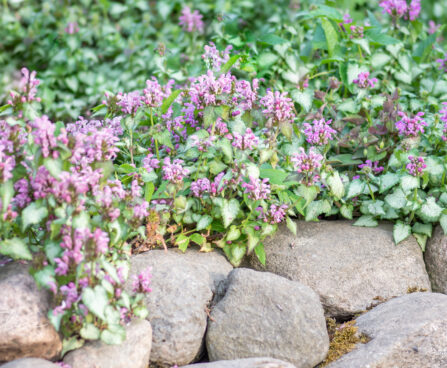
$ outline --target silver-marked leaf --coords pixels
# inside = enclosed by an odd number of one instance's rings
[[[410,225],[402,223],[403,222],[398,222],[394,225],[393,232],[393,237],[396,244],[398,244],[402,241],[409,237],[411,234],[411,229]]]

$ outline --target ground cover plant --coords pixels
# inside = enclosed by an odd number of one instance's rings
[[[141,299],[149,289],[149,271],[134,280],[134,296],[123,292],[130,254],[157,247],[174,246],[186,251],[189,246],[199,246],[203,252],[220,247],[236,267],[245,255],[254,253],[265,263],[263,240],[274,233],[282,221],[295,233],[294,217],[308,221],[342,218],[354,219],[357,226],[376,226],[379,221],[393,221],[396,244],[413,234],[423,250],[435,224],[447,231],[446,143],[447,139],[447,68],[442,27],[428,20],[433,6],[415,1],[382,1],[362,7],[361,0],[339,9],[327,5],[287,2],[287,8],[266,4],[256,10],[245,2],[225,13],[226,1],[213,6],[204,1],[190,4],[160,2],[155,9],[167,22],[149,22],[152,9],[142,2],[84,2],[93,11],[83,18],[80,6],[64,5],[72,18],[67,25],[51,17],[59,12],[47,3],[45,17],[35,21],[36,33],[59,29],[59,45],[49,53],[46,37],[35,39],[29,47],[44,50],[38,57],[20,43],[32,28],[25,26],[34,4],[19,7],[12,3],[2,20],[9,32],[4,43],[13,56],[7,67],[19,70],[23,77],[16,85],[5,77],[6,84],[14,86],[1,109],[0,162],[0,252],[11,258],[33,260],[32,273],[39,284],[52,290],[57,302],[49,317],[66,337],[66,348],[72,348],[82,340],[100,338],[111,343],[123,340],[123,325],[132,316],[147,316]],[[17,63],[20,55],[33,66],[43,62],[42,79]],[[172,41],[158,44],[153,36],[172,32]],[[221,18],[211,20],[201,15],[207,9],[223,13]],[[107,15],[100,27],[94,15],[102,12]],[[13,21],[17,16],[25,18],[24,23]],[[94,53],[93,44],[102,51]]]

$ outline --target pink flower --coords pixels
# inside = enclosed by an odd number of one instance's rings
[[[77,22],[69,22],[66,27],[65,30],[66,33],[69,34],[74,34],[78,32],[79,32],[79,28]]]
[[[403,16],[407,12],[408,8],[406,0],[382,0],[379,4],[379,6],[383,8],[383,13],[387,13],[392,16],[395,17],[399,18]]]
[[[137,275],[133,275],[132,280],[133,280],[132,284],[132,288],[133,292],[140,293],[148,293],[152,291],[151,287],[150,289],[151,277],[152,277],[151,272],[152,268],[150,267],[142,271]]]
[[[422,116],[424,116],[424,112],[418,112],[412,119],[403,112],[401,111],[397,114],[402,118],[394,124],[398,131],[399,135],[409,137],[417,137],[420,133],[424,133],[424,126],[427,126],[426,121],[422,120]]]
[[[303,147],[300,147],[300,153],[296,153],[292,155],[291,160],[293,162],[294,166],[298,173],[304,175],[302,182],[306,185],[310,186],[319,181],[320,180],[319,173],[318,169],[322,166],[323,156],[315,151],[313,147],[310,149],[308,155],[305,151]]]
[[[142,165],[149,173],[153,171],[155,169],[159,167],[159,161],[157,158],[156,159],[152,153],[149,153],[142,161]]]
[[[175,159],[172,163],[169,157],[164,158],[164,164],[162,168],[163,174],[163,180],[167,180],[173,183],[178,183],[182,182],[185,177],[189,174],[189,170],[181,166],[185,162],[179,159]]]
[[[249,198],[253,200],[257,200],[268,199],[270,195],[270,187],[268,178],[264,178],[262,181],[258,178],[250,177],[249,183],[243,182],[241,186],[245,189],[245,193],[247,193]]]
[[[415,176],[422,176],[424,170],[427,166],[423,157],[421,157],[407,156],[410,161],[406,166],[406,168],[410,174],[410,175]]]
[[[259,144],[259,138],[255,136],[251,129],[246,127],[246,131],[244,135],[242,135],[236,132],[233,134],[233,138],[232,145],[237,148],[243,150],[248,150],[252,149]]]
[[[361,72],[360,74],[359,72],[357,79],[355,79],[354,78],[353,83],[358,85],[359,88],[361,88],[365,89],[369,87],[371,88],[375,88],[375,83],[379,82],[377,78],[373,78],[369,79],[370,72]]]
[[[127,114],[134,115],[135,115],[142,102],[142,99],[139,92],[137,91],[133,91],[135,92],[124,93],[124,94],[120,92],[116,96],[116,97],[118,101],[116,104],[121,107],[121,111]]]
[[[357,167],[361,169],[366,173],[368,173],[372,171],[374,174],[378,174],[382,172],[384,169],[384,167],[382,166],[378,166],[379,162],[380,161],[375,161],[374,163],[370,160],[366,160],[364,164],[357,165],[359,166]]]
[[[267,95],[261,98],[260,103],[264,108],[263,113],[266,117],[271,119],[276,123],[288,121],[293,121],[295,117],[293,110],[293,104],[292,99],[288,97],[286,92],[281,93],[278,91],[272,92],[270,89],[267,93]]]
[[[146,87],[143,91],[143,95],[142,99],[143,103],[150,107],[157,107],[161,106],[164,97],[164,93],[158,81],[155,77],[152,77],[152,80],[146,80]]]
[[[306,141],[311,144],[316,145],[325,145],[333,139],[333,135],[337,133],[334,129],[332,129],[330,125],[332,120],[325,121],[323,118],[319,120],[315,120],[311,123],[313,124],[305,123],[303,125],[305,129],[304,133],[306,136]]]
[[[192,13],[191,10],[187,5],[182,10],[182,14],[179,18],[179,25],[186,31],[190,33],[193,32],[203,33],[204,29],[204,24],[202,20],[203,16],[196,10]]]
[[[218,50],[213,42],[210,42],[209,45],[204,45],[204,54],[201,56],[205,63],[208,69],[219,71],[222,65],[226,63],[229,59],[231,50],[232,50],[232,46],[230,45],[225,48],[225,50],[221,51]]]

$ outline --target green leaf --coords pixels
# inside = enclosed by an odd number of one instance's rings
[[[161,106],[161,110],[162,114],[166,114],[169,108],[182,91],[182,90],[179,89],[172,92],[163,102]]]
[[[426,247],[426,243],[428,238],[427,235],[417,234],[419,233],[415,233],[413,234],[421,248],[422,252],[424,252]]]
[[[190,236],[190,241],[191,241],[199,245],[203,245],[206,239],[200,234],[199,233],[195,233]]]
[[[59,178],[59,176],[62,171],[62,161],[58,159],[53,159],[49,157],[44,159],[44,165],[45,167],[54,178]]]
[[[343,204],[340,209],[340,214],[341,212],[342,216],[348,219],[352,220],[353,216],[353,206],[350,204]]]
[[[2,205],[2,212],[6,212],[9,205],[14,194],[13,182],[12,180],[8,180],[0,185],[0,194]]]
[[[291,96],[294,101],[300,104],[304,111],[309,112],[312,107],[313,96],[311,91],[307,90],[303,91],[301,91],[298,89],[293,89],[291,93]]]
[[[105,308],[109,303],[109,299],[106,290],[101,285],[96,285],[95,288],[87,287],[83,290],[82,295],[82,300],[86,307],[95,315],[105,321],[106,318],[105,313]]]
[[[360,217],[359,217],[357,221],[353,224],[354,226],[369,227],[376,227],[378,224],[377,220],[375,220],[373,216],[369,215],[364,215]]]
[[[370,214],[376,216],[383,216],[385,215],[384,206],[384,202],[379,200],[375,200],[377,201],[370,201],[372,202],[368,204],[368,209]]]
[[[296,237],[297,235],[297,226],[296,222],[295,222],[288,216],[286,216],[286,221],[287,227]]]
[[[22,230],[24,231],[29,225],[33,225],[38,224],[47,217],[48,213],[46,206],[41,203],[33,202],[24,209],[22,213]]]
[[[389,194],[385,197],[385,201],[388,205],[394,209],[400,209],[404,207],[406,205],[407,201],[406,197],[402,189],[398,188],[393,191],[393,192]]]
[[[396,244],[398,244],[402,241],[409,237],[411,234],[411,229],[410,225],[406,224],[403,223],[399,221],[394,225],[393,232],[393,237]]]
[[[278,45],[283,44],[287,42],[288,41],[274,34],[270,33],[269,34],[265,34],[261,36],[258,40],[261,42],[268,43],[266,44],[273,45]]]
[[[239,244],[232,244],[231,247],[231,255],[230,260],[232,264],[236,267],[239,266],[243,258],[246,253],[246,247]]]
[[[230,141],[226,139],[224,139],[220,141],[218,146],[221,150],[228,162],[231,162],[233,159],[233,149]]]
[[[263,52],[265,53],[260,54],[258,58],[258,64],[261,69],[266,69],[275,64],[278,59],[278,56],[272,53],[268,52]]]
[[[211,224],[213,220],[211,216],[207,215],[202,215],[199,221],[198,221],[196,229],[199,231],[205,229]]]
[[[304,206],[306,207],[316,198],[319,192],[319,188],[315,186],[311,186],[301,185],[298,188],[298,194],[302,196],[306,201],[306,205]]]
[[[145,185],[144,196],[145,194],[145,200],[148,202],[150,202],[152,198],[153,192],[154,194],[155,187],[153,182],[147,182]]]
[[[365,31],[365,36],[372,42],[381,45],[393,45],[399,43],[399,40],[396,39],[386,34],[382,33],[380,33],[380,29],[374,28],[369,30]]]
[[[237,226],[233,225],[232,225],[229,230],[226,236],[226,240],[228,241],[232,241],[236,240],[240,237],[241,233]]]
[[[305,219],[307,221],[315,220],[323,213],[327,213],[331,211],[331,207],[330,203],[326,200],[317,200],[319,201],[314,201],[309,204],[307,208]]]
[[[347,194],[346,199],[349,199],[358,196],[364,192],[366,184],[362,181],[360,179],[356,179],[356,180],[351,181],[349,185]]]
[[[264,179],[264,178],[268,178],[270,184],[282,185],[289,174],[286,172],[280,169],[261,169],[260,172],[260,177]]]
[[[7,239],[0,242],[0,254],[16,259],[32,260],[32,255],[27,245],[24,240],[15,237],[11,239]]]
[[[189,244],[190,240],[191,239],[187,236],[183,234],[179,234],[176,239],[175,243],[179,248],[181,251],[185,252]]]
[[[224,200],[222,208],[222,217],[224,225],[226,229],[235,219],[236,218],[240,208],[240,204],[238,200],[234,198],[229,200],[225,199]]]
[[[332,24],[329,20],[325,18],[321,18],[321,24],[325,34],[328,51],[330,57],[334,56],[336,47],[337,47],[338,43],[338,35],[336,30]]]
[[[442,228],[444,232],[444,234],[446,234],[447,236],[447,214],[442,214],[440,217],[439,221]]]
[[[432,235],[432,233],[433,225],[429,223],[428,224],[416,222],[413,226],[412,228],[412,232],[415,233],[425,235],[429,237],[433,236]]]
[[[331,192],[337,199],[341,199],[344,196],[345,192],[343,183],[339,175],[338,171],[334,171],[326,180],[328,185],[331,190]]]
[[[402,177],[400,181],[403,191],[408,194],[411,191],[416,188],[419,188],[420,184],[420,181],[418,177],[415,177],[410,175],[406,175]]]
[[[80,331],[80,333],[81,337],[87,340],[95,340],[99,339],[100,335],[100,331],[94,324],[90,323],[85,323],[87,324],[84,324]]]
[[[417,61],[420,62],[424,61],[433,49],[433,47],[432,47],[435,42],[439,32],[435,32],[416,45],[416,48],[413,54],[413,58]]]
[[[116,345],[120,344],[125,341],[126,337],[126,333],[125,328],[119,325],[111,325],[107,330],[103,330],[101,333],[101,341],[102,341],[109,345]]]
[[[440,217],[442,213],[443,209],[443,208],[438,205],[434,197],[428,197],[425,202],[422,206],[419,212],[421,219],[427,222],[437,222]]]
[[[238,61],[241,56],[242,55],[234,55],[230,57],[230,58],[221,68],[220,72],[221,74],[225,74],[229,72],[232,66]]]
[[[255,248],[255,253],[257,257],[261,263],[261,264],[265,266],[266,258],[265,250],[264,249],[264,245],[261,243],[259,243]]]
[[[380,193],[382,193],[386,191],[395,185],[399,182],[399,175],[392,173],[388,172],[380,177]]]
[[[63,356],[68,352],[79,348],[83,346],[84,342],[82,339],[78,339],[78,338],[74,336],[75,337],[67,338],[63,339],[61,356]],[[51,312],[53,311],[48,312],[52,315],[55,315]],[[58,315],[61,316],[61,314]],[[58,328],[55,329],[58,330]]]

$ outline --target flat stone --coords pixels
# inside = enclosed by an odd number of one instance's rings
[[[295,366],[290,363],[283,361],[271,358],[245,358],[247,359],[229,360],[225,360],[206,363],[201,363],[184,366],[181,368],[236,368],[234,367],[241,368],[295,368]]]
[[[121,345],[109,345],[99,340],[89,342],[79,349],[69,352],[64,359],[64,363],[69,364],[73,368],[147,368],[149,363],[152,341],[152,331],[150,323],[146,320],[134,319],[126,328],[126,339]]]
[[[62,343],[60,337],[47,317],[50,306],[50,294],[44,290],[39,290],[33,278],[29,273],[27,265],[13,262],[0,268],[0,361],[10,361],[21,358],[32,357],[52,360],[58,357],[62,349]]]
[[[188,364],[199,358],[203,351],[205,333],[207,325],[207,312],[220,281],[224,281],[233,267],[220,252],[202,253],[192,249],[185,253],[172,249],[167,252],[160,250],[154,250],[132,257],[131,262],[131,274],[137,274],[148,267],[152,267],[152,292],[147,295],[146,302],[149,312],[148,319],[151,323],[153,330],[153,342],[151,354],[151,363],[156,366],[165,367],[179,366]],[[130,282],[127,287],[130,288]]]
[[[430,279],[433,291],[447,294],[447,237],[442,230],[441,226],[437,226],[434,231],[432,238],[428,239],[424,257],[426,266]]]
[[[354,350],[328,366],[328,368],[356,368],[360,367],[377,368],[447,368],[447,295],[435,293],[414,293],[392,299],[376,307],[357,319],[358,332],[365,334],[372,339],[366,344],[361,344]]]
[[[2,367],[0,368],[60,368],[60,366],[56,364],[46,360],[38,358],[22,358],[10,362],[0,366]]]
[[[265,270],[300,282],[310,287],[319,294],[327,315],[334,317],[349,317],[396,296],[404,295],[411,289],[431,291],[431,286],[425,267],[421,250],[415,239],[410,237],[398,245],[394,244],[391,224],[382,224],[375,228],[353,226],[351,221],[331,221],[309,222],[297,221],[297,236],[295,236],[283,225],[275,235],[264,242],[266,257],[266,267],[262,266],[254,255],[249,260],[250,266],[258,270]]]
[[[239,268],[232,271],[229,276],[227,290],[225,295],[212,310],[206,337],[207,350],[210,361],[231,360],[244,358],[263,357],[267,356],[289,362],[300,368],[313,367],[324,359],[328,350],[329,341],[325,323],[324,312],[316,293],[306,286],[294,281],[266,272],[259,272],[248,269]]]

